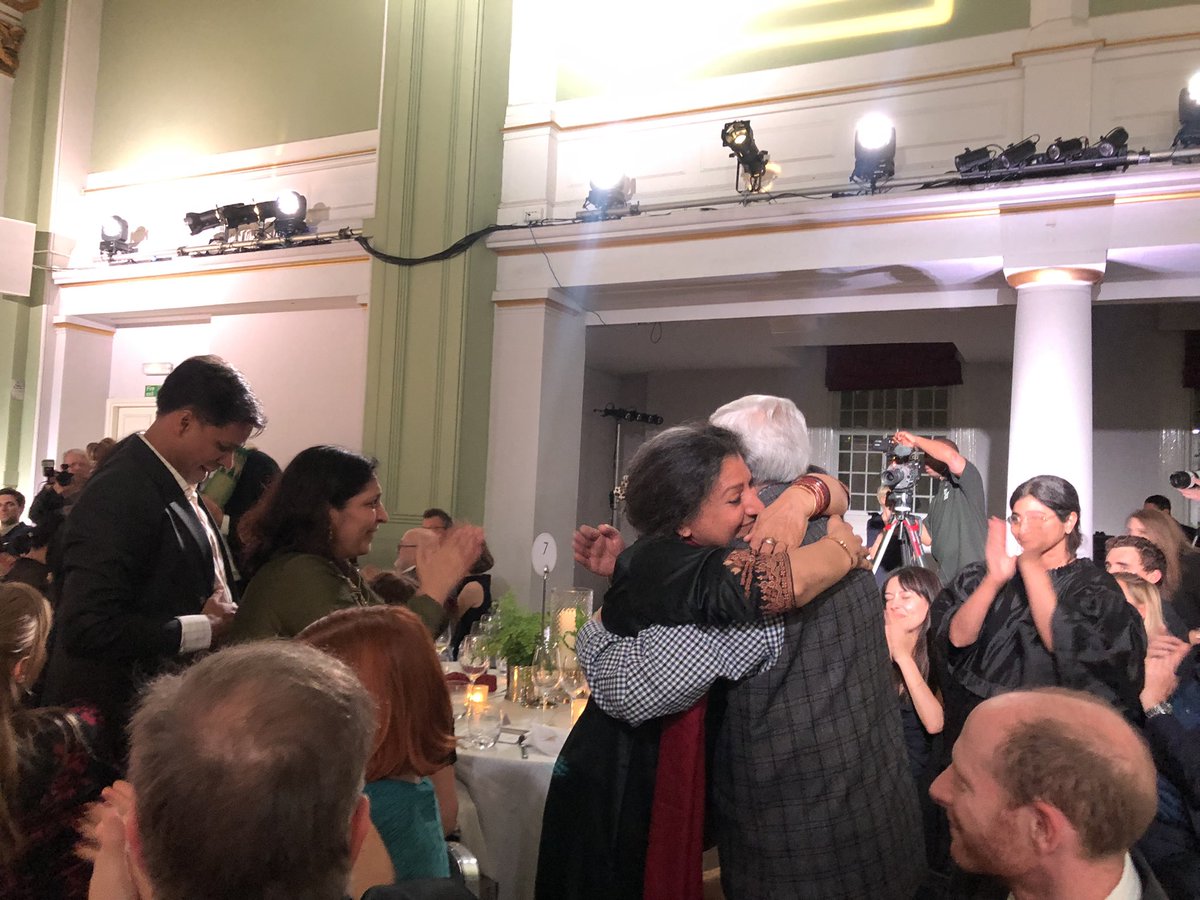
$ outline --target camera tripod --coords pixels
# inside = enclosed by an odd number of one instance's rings
[[[902,551],[903,566],[927,567],[925,551],[920,538],[921,520],[912,514],[911,506],[903,499],[899,499],[893,508],[893,515],[884,532],[872,562],[872,572],[877,573],[893,540],[899,540]]]

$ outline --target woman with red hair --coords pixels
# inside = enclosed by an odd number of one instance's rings
[[[334,656],[354,670],[377,704],[378,724],[373,751],[367,766],[365,792],[370,799],[370,816],[392,859],[397,881],[449,876],[445,834],[454,827],[457,811],[452,763],[455,744],[451,703],[429,631],[415,614],[403,607],[375,606],[338,610],[309,625],[297,638]]]

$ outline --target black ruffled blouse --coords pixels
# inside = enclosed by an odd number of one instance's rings
[[[1053,653],[1042,643],[1031,613],[1025,586],[1018,572],[1000,591],[987,614],[975,643],[958,649],[949,642],[949,628],[952,617],[984,580],[986,565],[978,562],[965,567],[936,600],[931,612],[935,661],[940,666],[945,700],[945,743],[948,753],[971,710],[983,700],[1010,690],[1057,686],[1088,692],[1108,701],[1136,725],[1143,719],[1139,695],[1143,685],[1147,638],[1140,615],[1128,604],[1113,577],[1084,558],[1048,572],[1058,600],[1052,620]]]

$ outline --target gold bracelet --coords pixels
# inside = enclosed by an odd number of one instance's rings
[[[850,558],[852,568],[858,563],[854,553],[850,549],[845,541],[828,534],[824,534],[821,539],[828,539],[836,543],[842,547]]]

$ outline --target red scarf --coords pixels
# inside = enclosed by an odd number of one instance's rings
[[[689,710],[670,717],[664,725],[660,739],[649,839],[644,876],[643,900],[701,900],[703,889],[703,839],[706,790],[705,751],[705,726],[707,699],[707,694]]]

